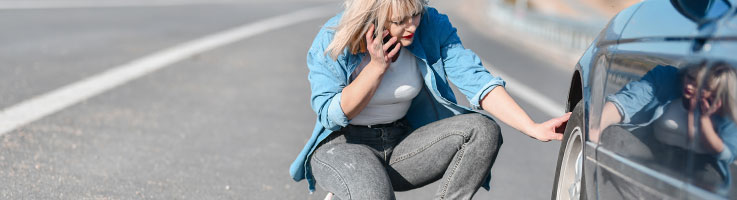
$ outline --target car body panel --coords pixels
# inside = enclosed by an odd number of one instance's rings
[[[603,83],[590,84],[587,80],[591,80],[589,72],[593,63],[597,63],[603,71],[608,63],[609,49],[616,43],[625,27],[631,15],[635,13],[639,4],[637,4],[626,9],[616,15],[600,33],[598,36],[587,49],[579,60],[575,68],[572,80],[572,87],[569,92],[569,99],[574,98],[581,98],[584,102],[585,107],[588,108],[588,104],[590,97],[590,92],[592,88],[603,88]],[[596,199],[596,183],[594,178],[596,171],[596,154],[595,152],[596,144],[585,138],[583,166],[586,170],[583,171],[585,179],[583,184],[587,185],[585,193],[588,199]],[[570,112],[579,100],[577,99],[567,101],[567,110]],[[588,109],[584,109],[584,115],[586,119],[589,116]],[[583,137],[588,138],[585,132]],[[576,84],[582,88],[575,87]],[[586,66],[586,69],[581,69]],[[588,124],[583,125],[588,127]]]
[[[671,1],[663,0],[654,0],[650,1],[643,1],[639,7],[638,12],[633,15],[627,26],[628,28],[622,34],[621,39],[650,38],[677,37],[704,37],[709,35],[711,33],[704,33],[699,31],[699,23],[693,21],[675,9]]]
[[[607,128],[602,131],[597,149],[597,158],[599,162],[597,178],[599,193],[608,198],[620,199],[630,199],[634,197],[651,195],[655,199],[671,198],[680,199],[687,180],[687,175],[677,172],[684,167],[673,165],[673,159],[656,159],[652,157],[660,155],[656,153],[659,147],[652,144],[658,142],[653,140],[651,131],[631,132],[615,126]],[[605,97],[621,90],[625,84],[639,80],[647,73],[659,65],[680,67],[686,64],[691,53],[692,42],[686,41],[640,41],[636,42],[622,43],[616,45],[608,70],[607,68],[604,90],[596,100],[592,99],[592,104],[602,105],[606,103]],[[597,117],[590,118],[591,122],[597,127],[602,107],[591,107],[597,110]],[[660,173],[664,171],[675,171],[672,173]]]
[[[579,100],[583,100],[585,105],[584,114],[585,137],[583,169],[586,199],[722,199],[728,197],[737,198],[736,183],[732,184],[728,195],[719,194],[709,188],[692,184],[693,176],[692,171],[678,171],[678,165],[661,160],[660,163],[643,160],[632,153],[636,148],[631,143],[640,134],[621,129],[604,130],[599,141],[591,141],[588,136],[590,128],[598,128],[605,97],[618,91],[626,84],[640,79],[657,65],[667,65],[679,68],[701,60],[715,59],[728,60],[734,63],[737,50],[737,9],[733,8],[722,18],[706,23],[698,23],[686,17],[667,0],[655,0],[642,2],[627,8],[614,17],[584,53],[575,67],[566,109],[570,112]],[[732,164],[730,169],[733,173],[737,172],[737,164]],[[691,162],[688,158],[678,162]],[[690,158],[691,153],[682,156]],[[730,0],[733,6],[735,0]]]
[[[719,22],[718,23],[718,29],[713,33],[713,37],[716,38],[731,38],[731,40],[735,40],[735,37],[737,37],[737,9],[734,9],[731,14],[730,12],[727,17]]]
[[[693,56],[705,60],[711,60],[724,61],[730,63],[733,67],[737,65],[737,44],[737,40],[730,38],[734,35],[727,35],[723,34],[718,37],[723,38],[711,40],[705,44],[706,47],[700,52],[697,53]],[[720,192],[713,186],[714,185],[699,179],[701,178],[696,176],[691,181],[692,184],[688,186],[690,191],[694,191],[696,197],[702,198],[702,196]],[[732,176],[730,187],[725,195],[733,199],[737,198],[737,179],[735,176],[737,173],[737,161],[729,165],[729,169]],[[737,19],[734,17],[731,19]]]

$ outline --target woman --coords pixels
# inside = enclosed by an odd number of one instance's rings
[[[504,80],[493,76],[481,65],[480,60],[472,51],[464,48],[446,16],[427,6],[425,0],[348,0],[345,11],[329,20],[318,33],[308,53],[309,80],[311,84],[311,106],[317,114],[317,121],[312,136],[289,170],[296,181],[307,179],[312,192],[315,182],[341,199],[394,199],[394,192],[418,188],[443,178],[436,199],[470,199],[480,186],[489,189],[490,170],[502,141],[498,124],[490,118],[457,104],[448,81],[452,81],[467,97],[474,107],[483,109],[504,122],[526,134],[541,141],[560,140],[563,135],[554,131],[568,120],[569,114],[539,124],[534,122],[530,118],[504,90]]]

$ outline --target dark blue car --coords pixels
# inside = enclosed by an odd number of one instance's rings
[[[552,199],[737,199],[737,124],[737,34],[737,0],[648,0],[625,9],[612,19],[580,59],[572,76],[566,109],[574,113],[567,125],[558,160]]]

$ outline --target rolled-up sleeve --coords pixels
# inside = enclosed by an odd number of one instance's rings
[[[717,159],[726,163],[730,163],[734,161],[737,154],[737,126],[732,120],[728,118],[722,118],[718,132],[723,142],[723,147],[724,147],[723,151],[716,155]]]
[[[308,52],[307,59],[307,64],[309,69],[308,78],[311,90],[311,107],[316,112],[319,122],[327,129],[335,131],[348,125],[349,121],[347,117],[344,113],[340,105],[341,94],[342,90],[346,85],[347,78],[340,62],[332,59],[328,55],[324,53],[325,48],[329,43],[332,37],[332,33],[324,28],[323,28],[316,38]]]
[[[633,115],[641,110],[648,104],[652,101],[654,97],[653,87],[653,83],[646,80],[639,81],[633,82],[627,84],[620,92],[607,96],[607,101],[612,102],[618,110],[622,116],[622,123],[633,123],[632,120]]]
[[[657,66],[644,75],[640,80],[628,83],[618,92],[606,97],[607,101],[612,102],[618,110],[622,118],[621,123],[627,124],[634,123],[639,123],[640,121],[652,118],[647,114],[638,115],[644,108],[653,103],[662,103],[663,99],[670,99],[677,92],[676,85],[678,77],[677,75],[678,69],[671,66]]]
[[[729,162],[733,161],[734,156],[732,152],[728,146],[724,146],[724,147],[723,151],[717,154],[717,159],[721,161]]]
[[[481,61],[477,55],[470,50],[463,47],[459,40],[457,43],[453,43],[446,46],[442,49],[444,60],[446,73],[450,81],[457,86],[460,91],[466,96],[469,102],[474,109],[481,109],[481,102],[485,96],[497,86],[505,86],[505,81],[499,77],[491,75],[491,73],[483,66]]]
[[[469,101],[475,103],[471,103],[475,110],[476,109],[482,109],[481,104],[481,102],[486,95],[496,87],[500,86],[504,87],[506,83],[502,79],[498,77],[495,77],[485,85],[482,88],[478,93],[472,97]]]
[[[505,81],[499,77],[493,75],[483,66],[480,58],[472,51],[464,47],[457,35],[456,28],[453,27],[446,15],[439,14],[433,9],[428,11],[437,16],[432,18],[434,19],[433,30],[441,31],[437,34],[441,37],[441,54],[444,64],[446,74],[451,82],[456,85],[461,92],[465,95],[471,105],[475,109],[481,109],[481,100],[492,90],[498,86],[505,87]]]
[[[341,127],[344,127],[348,125],[349,121],[343,110],[341,106],[341,99],[342,93],[337,93],[332,99],[330,104],[328,108],[328,120],[334,124]]]

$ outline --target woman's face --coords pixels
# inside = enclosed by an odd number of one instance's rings
[[[702,88],[701,94],[701,98],[706,100],[710,103],[712,103],[713,102],[716,95],[717,82],[715,81],[709,81],[709,84],[708,82],[707,87]]]
[[[683,79],[684,86],[683,91],[683,98],[685,99],[689,99],[693,98],[696,94],[696,80],[695,75],[696,74],[692,73],[690,74],[686,74]]]
[[[421,14],[417,14],[412,16],[398,17],[391,17],[389,23],[389,27],[388,28],[390,35],[398,38],[400,43],[404,46],[408,46],[412,44],[414,37],[415,31],[416,31],[421,19]]]
[[[695,99],[697,95],[698,91],[696,77],[695,79],[696,74],[686,74],[683,79],[684,86],[683,91],[683,98],[689,100],[693,103],[701,102],[699,101],[704,100],[709,101],[709,103],[713,102],[717,85],[717,81],[708,81],[705,87],[701,88],[700,93],[700,99]]]

